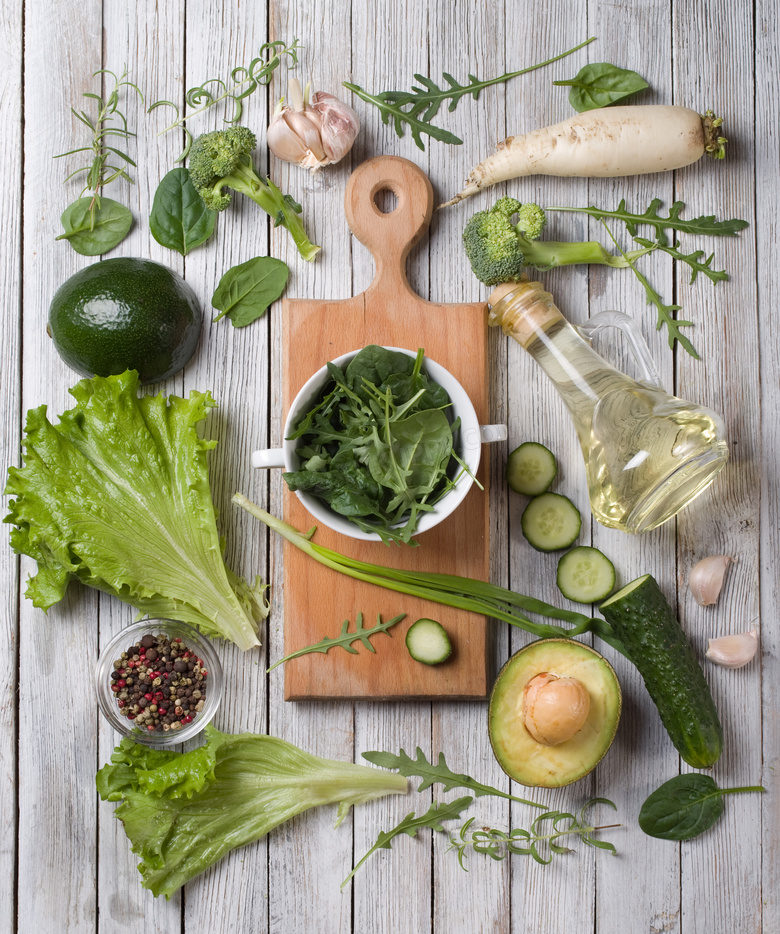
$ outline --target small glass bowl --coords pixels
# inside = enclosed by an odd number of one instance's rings
[[[168,747],[184,742],[201,732],[214,716],[221,703],[224,687],[224,678],[221,664],[211,644],[193,627],[182,622],[163,618],[141,620],[122,630],[101,651],[95,670],[95,688],[99,707],[105,718],[118,733],[153,747]],[[115,694],[111,689],[113,664],[128,648],[138,643],[142,637],[149,633],[167,636],[171,639],[180,638],[185,646],[194,651],[203,662],[207,673],[207,691],[203,709],[194,716],[192,721],[178,730],[162,731],[151,731],[135,726],[133,722],[121,714]]]

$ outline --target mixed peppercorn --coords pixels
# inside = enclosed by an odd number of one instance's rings
[[[115,696],[121,713],[137,727],[153,732],[178,731],[191,721],[204,707],[208,672],[203,667],[202,660],[177,637],[170,639],[167,635],[147,633],[134,645],[128,648],[113,664],[111,689]]]

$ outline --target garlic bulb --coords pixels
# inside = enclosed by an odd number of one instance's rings
[[[758,647],[758,632],[757,627],[753,627],[749,632],[725,636],[709,640],[706,656],[710,661],[727,668],[739,668],[748,664],[756,654]]]
[[[734,561],[731,557],[723,555],[714,555],[703,559],[694,566],[689,575],[689,590],[698,604],[704,606],[715,604],[721,591],[728,567]]]
[[[285,106],[281,100],[273,115],[267,134],[267,142],[272,154],[284,161],[294,163],[315,172],[324,166],[340,161],[351,149],[360,127],[359,118],[353,109],[327,92],[317,92],[309,98],[309,85],[303,94],[297,78],[289,81],[289,104]]]

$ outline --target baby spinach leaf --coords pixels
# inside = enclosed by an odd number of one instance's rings
[[[188,169],[180,166],[168,172],[159,184],[155,193],[150,218],[150,229],[156,241],[165,247],[175,250],[183,255],[208,240],[214,230],[217,212],[207,208],[191,181]]]
[[[592,63],[583,67],[573,79],[554,81],[553,85],[570,86],[569,101],[577,113],[608,106],[649,87],[648,83],[636,72],[620,68],[609,63]]]
[[[118,245],[127,235],[132,227],[133,219],[131,212],[127,207],[112,199],[101,197],[93,215],[90,211],[93,197],[83,197],[74,202],[66,208],[60,218],[65,232],[58,236],[55,240],[68,240],[73,249],[81,255],[95,256],[106,253]]]
[[[221,312],[214,318],[215,322],[227,315],[235,327],[246,326],[264,314],[269,306],[281,296],[287,284],[289,268],[283,261],[269,257],[257,257],[231,268],[222,277],[212,298],[212,306]]]
[[[657,838],[681,841],[693,838],[710,828],[720,817],[724,809],[723,795],[766,790],[761,786],[755,786],[721,789],[710,776],[698,773],[690,773],[676,776],[659,787],[645,801],[640,809],[639,825],[646,834]]]

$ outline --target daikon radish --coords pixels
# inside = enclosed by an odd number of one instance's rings
[[[464,189],[441,208],[462,201],[484,188],[509,179],[533,175],[545,175],[567,177],[614,177],[664,172],[694,163],[706,153],[718,159],[724,158],[726,140],[719,135],[722,121],[709,111],[703,116],[686,107],[663,105],[638,105],[601,108],[575,115],[566,121],[519,136],[510,137],[499,143],[495,152],[477,166],[468,177]]]

